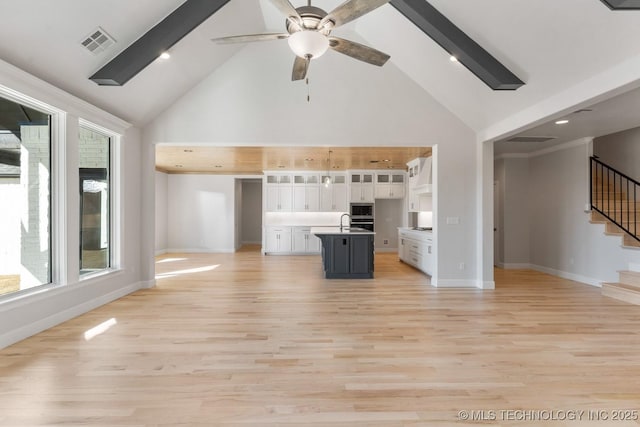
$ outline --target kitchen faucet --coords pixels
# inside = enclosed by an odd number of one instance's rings
[[[342,233],[343,229],[343,217],[345,216],[349,217],[349,228],[351,224],[351,215],[347,213],[343,213],[340,218],[340,230]]]

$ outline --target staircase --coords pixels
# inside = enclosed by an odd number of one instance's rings
[[[591,217],[590,222],[596,224],[605,224],[605,235],[621,236],[622,246],[627,249],[640,251],[640,183],[622,173],[599,161],[596,157],[591,157]],[[634,304],[640,305],[640,272],[630,271],[619,271],[619,283],[602,283],[602,295]]]

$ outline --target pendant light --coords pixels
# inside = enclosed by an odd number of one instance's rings
[[[330,170],[331,166],[331,155],[332,151],[330,150],[328,151],[327,170],[327,175],[324,180],[324,184],[327,189],[331,184]]]

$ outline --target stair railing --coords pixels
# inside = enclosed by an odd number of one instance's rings
[[[632,178],[602,162],[596,156],[592,156],[590,172],[590,200],[591,208],[619,227],[636,240],[640,241],[638,234],[639,222],[638,196],[640,196],[640,183]]]

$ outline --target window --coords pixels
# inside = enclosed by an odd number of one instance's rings
[[[17,292],[51,283],[51,182],[51,115],[28,106],[0,97],[0,296]]]
[[[111,268],[111,253],[110,249],[111,235],[111,192],[110,177],[111,137],[82,124],[79,131],[79,167],[80,213],[80,277],[106,269]]]

